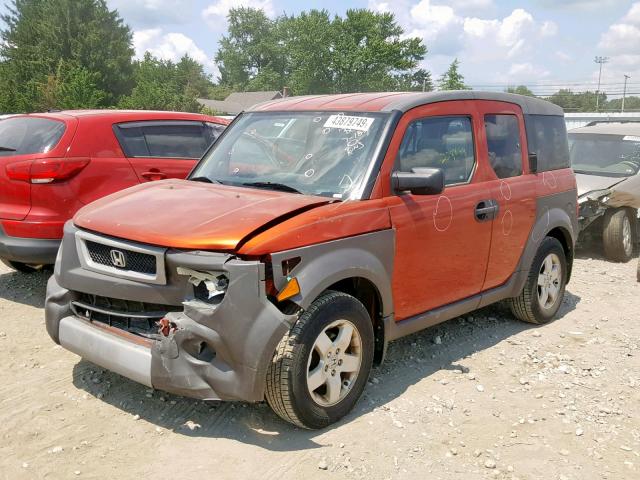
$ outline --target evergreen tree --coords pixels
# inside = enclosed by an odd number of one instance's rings
[[[438,86],[439,90],[466,90],[470,89],[464,82],[464,77],[459,71],[460,61],[456,58],[451,64],[447,71],[443,74],[439,80]]]
[[[0,57],[3,63],[2,74],[2,83],[7,89],[0,109],[7,111],[35,111],[48,107],[54,98],[55,85],[61,81],[58,69],[62,63],[67,70],[65,75],[76,84],[72,87],[68,87],[63,95],[76,100],[85,99],[94,107],[97,100],[101,106],[111,105],[132,88],[132,61],[131,33],[116,11],[109,10],[105,0],[13,0],[2,18],[5,27],[0,31]],[[88,88],[95,88],[94,92],[87,92]]]

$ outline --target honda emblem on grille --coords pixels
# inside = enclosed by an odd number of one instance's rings
[[[111,249],[110,254],[111,261],[114,266],[118,268],[125,268],[126,266],[126,259],[125,255],[122,251],[116,250],[112,250]]]

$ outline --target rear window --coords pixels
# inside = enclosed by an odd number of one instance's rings
[[[538,158],[538,172],[568,168],[570,167],[570,161],[566,125],[563,117],[559,116],[539,115],[525,115],[525,121],[527,132],[527,140],[529,153],[536,153]]]
[[[139,122],[117,125],[114,130],[127,157],[183,158],[188,159],[199,159],[224,130],[224,126],[208,123],[183,121],[179,122]]]
[[[55,148],[59,142],[65,131],[66,127],[64,122],[50,119],[33,117],[13,117],[4,120],[0,120],[0,156],[11,156],[31,154],[46,153]]]

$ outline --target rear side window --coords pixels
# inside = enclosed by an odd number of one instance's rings
[[[474,144],[472,132],[471,119],[467,117],[457,116],[453,117],[431,117],[418,120],[413,122],[408,126],[400,148],[397,167],[400,171],[411,172],[413,168],[439,168],[443,170],[445,178],[445,184],[449,185],[468,182],[473,172],[475,163]]]
[[[538,172],[569,168],[570,162],[566,125],[563,117],[559,116],[535,115],[526,115],[525,120],[529,153],[536,153],[538,158]]]
[[[216,124],[208,123],[183,121],[175,122],[155,122],[137,122],[117,125],[115,129],[116,135],[127,157],[183,158],[188,159],[199,159],[225,128]]]
[[[522,153],[520,141],[520,129],[518,119],[515,115],[485,115],[485,126],[487,141],[489,161],[498,178],[508,178],[518,176],[522,174]]]
[[[30,154],[47,153],[56,147],[66,130],[66,126],[64,122],[50,119],[33,117],[13,117],[0,121],[0,156],[10,156]]]

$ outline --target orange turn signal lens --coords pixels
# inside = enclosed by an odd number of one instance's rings
[[[278,302],[281,302],[291,298],[299,294],[300,290],[299,284],[296,278],[292,278],[285,287],[280,293],[278,293],[277,297]]]

